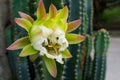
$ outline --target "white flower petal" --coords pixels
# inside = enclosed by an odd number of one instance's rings
[[[33,45],[34,49],[39,50],[40,50],[40,46],[41,46],[45,39],[44,38],[40,38],[36,43],[33,43]]]
[[[64,51],[68,46],[68,42],[65,42],[61,47],[59,50],[60,51]]]
[[[43,37],[48,37],[53,31],[52,30],[47,28],[44,26],[40,26],[41,29],[43,33]]]
[[[48,58],[55,59],[55,56],[48,53],[45,54]]]
[[[57,56],[55,57],[57,58],[55,58],[57,62],[61,63],[62,65],[64,63],[62,59],[62,55],[61,54]]]
[[[43,57],[43,55],[48,53],[46,49],[47,48],[42,47],[41,45],[40,47],[40,55],[42,55]]]

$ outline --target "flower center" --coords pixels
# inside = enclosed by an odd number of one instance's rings
[[[33,46],[35,49],[40,51],[40,55],[46,55],[48,58],[55,59],[59,62],[62,63],[62,56],[61,51],[63,51],[68,47],[68,43],[65,37],[65,33],[58,29],[54,30],[54,32],[52,29],[52,33],[50,28],[50,32],[48,28],[47,27],[48,32],[47,34],[47,31],[43,31],[46,29],[43,28],[42,32],[43,32],[43,35],[38,37],[41,37],[39,38],[38,39],[33,45]]]
[[[48,39],[47,38],[48,44],[49,45],[45,45],[45,42],[43,42],[42,46],[46,48],[49,54],[54,55],[59,55],[59,48],[62,48],[60,47],[62,46],[57,43],[53,43]]]
[[[68,46],[67,40],[66,40],[63,32],[56,30],[56,31],[50,34],[47,38],[47,40],[42,43],[42,46],[46,48],[49,54],[55,55],[59,55],[60,51],[61,51],[65,50]]]

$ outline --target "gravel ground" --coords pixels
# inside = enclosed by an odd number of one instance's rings
[[[111,37],[110,41],[110,45],[108,53],[107,62],[107,67],[106,80],[120,80],[119,76],[120,78],[120,36],[118,37]]]

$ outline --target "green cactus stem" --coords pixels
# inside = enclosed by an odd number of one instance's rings
[[[95,37],[95,41],[94,45],[95,51],[95,56],[94,54],[95,57],[93,63],[94,67],[93,65],[93,71],[92,80],[105,80],[106,65],[106,59],[109,43],[109,36],[108,32],[104,29],[102,29],[99,31],[98,32]]]

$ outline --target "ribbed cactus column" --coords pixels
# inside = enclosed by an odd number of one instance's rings
[[[20,28],[19,29],[17,25],[16,27],[16,25],[13,21],[14,18],[17,17],[18,17],[18,11],[22,11],[28,13],[28,8],[27,10],[28,2],[25,0],[12,0],[11,5],[12,8],[10,9],[12,10],[11,13],[12,26],[8,26],[6,29],[7,39],[6,39],[8,43],[8,45],[10,44],[15,40],[26,34],[24,30]],[[8,51],[9,54],[8,55],[11,68],[13,75],[13,80],[30,80],[30,75],[29,70],[28,61],[26,57],[25,58],[21,58],[17,55],[19,55],[19,51],[18,50],[16,51]],[[20,33],[22,32],[25,34]]]
[[[95,38],[95,44],[94,45],[95,49],[95,53],[94,58],[95,56],[93,63],[93,68],[92,79],[90,80],[105,80],[106,66],[106,59],[109,43],[109,35],[107,31],[105,29],[101,29],[96,35]]]
[[[91,66],[92,60],[91,56],[92,46],[92,37],[88,35],[86,36],[85,45],[84,54],[83,58],[84,56],[82,63],[83,61],[83,68],[84,66],[83,71],[83,75],[82,80],[89,80],[89,79],[91,75],[90,76],[91,72]]]
[[[82,51],[83,47],[81,47],[81,44],[77,44],[79,45],[73,45],[69,47],[71,48],[69,48],[71,53],[72,53],[73,56],[74,57],[67,61],[67,62],[64,67],[65,72],[64,72],[63,76],[64,74],[63,78],[65,78],[62,80],[81,80],[82,78],[82,68],[81,64],[82,58]],[[85,3],[84,0],[69,0],[69,9],[70,7],[69,16],[70,14],[68,21],[72,21],[77,19],[81,19],[82,25],[81,23],[81,27],[80,27],[75,31],[73,32],[75,33],[84,34],[84,36],[87,32],[88,26],[88,18],[85,7]]]
[[[89,19],[88,24],[88,29],[87,33],[90,35],[94,34],[93,33],[93,0],[85,0],[86,4],[87,5],[85,5],[88,17],[88,21]]]

